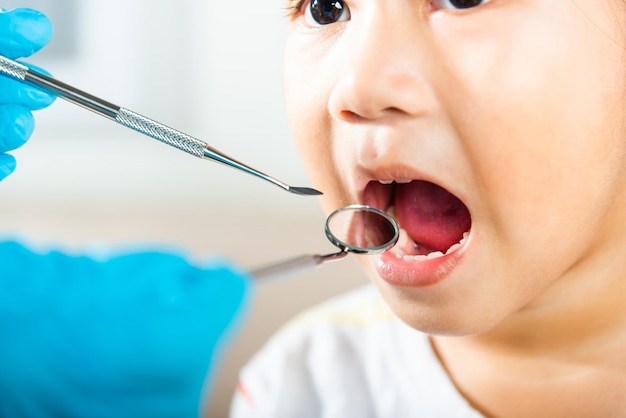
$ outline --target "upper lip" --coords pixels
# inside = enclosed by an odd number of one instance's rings
[[[336,154],[342,156],[336,159],[337,168],[348,175],[343,178],[345,190],[349,191],[356,203],[365,203],[365,192],[369,182],[404,182],[420,180],[436,184],[454,195],[467,205],[470,195],[467,189],[467,178],[463,174],[463,169],[466,165],[456,159],[462,158],[462,152],[454,138],[443,133],[437,127],[429,129],[429,125],[411,123],[391,126],[368,126],[351,131],[349,135],[338,131],[337,135],[347,139],[337,142]]]
[[[388,165],[383,165],[373,168],[356,167],[353,178],[358,202],[365,203],[367,186],[371,182],[379,182],[384,184],[390,182],[401,183],[413,181],[425,181],[433,183],[447,190],[459,198],[460,200],[465,201],[463,194],[452,182],[443,178],[443,176],[438,176],[430,173],[415,166],[404,164],[392,164]],[[379,209],[385,210],[389,207],[384,207]]]

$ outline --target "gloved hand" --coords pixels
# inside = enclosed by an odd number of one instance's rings
[[[14,157],[5,153],[23,145],[30,137],[34,128],[34,119],[31,111],[44,108],[54,102],[54,97],[42,91],[6,77],[0,75],[0,181],[12,173],[16,165]],[[12,59],[29,56],[47,44],[52,34],[52,27],[50,21],[42,14],[36,10],[22,8],[7,12],[0,9],[0,54]]]
[[[193,267],[182,257],[155,252],[136,253],[114,257],[101,261],[85,256],[69,256],[58,252],[36,253],[15,242],[1,242],[0,247],[0,417],[197,417],[205,377],[233,327],[234,319],[244,310],[250,286],[246,276],[219,262],[214,262],[204,267]]]

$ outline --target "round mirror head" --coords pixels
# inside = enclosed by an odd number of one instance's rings
[[[386,251],[395,245],[399,237],[399,228],[397,223],[391,215],[379,209],[364,205],[351,205],[340,208],[329,215],[326,222],[325,231],[328,238],[334,245],[345,251],[360,254],[377,254]]]

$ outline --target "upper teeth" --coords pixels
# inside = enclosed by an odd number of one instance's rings
[[[404,184],[409,183],[413,180],[409,179],[397,179],[395,180],[378,180],[379,183],[386,185],[392,184],[394,182],[400,184]]]

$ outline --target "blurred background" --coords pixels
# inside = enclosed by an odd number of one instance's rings
[[[199,261],[217,253],[245,267],[254,267],[292,256],[333,250],[323,233],[324,217],[315,198],[293,196],[267,183],[215,163],[200,160],[58,99],[52,107],[37,113],[37,128],[32,140],[14,154],[19,162],[15,173],[0,184],[0,235],[73,250],[92,247],[172,247],[184,250]],[[33,7],[48,13],[56,28],[51,45],[27,61],[45,68],[62,81],[206,141],[218,149],[294,186],[310,186],[289,135],[285,115],[282,84],[282,55],[287,23],[284,0],[229,2],[214,0],[125,0],[93,1],[65,0],[0,0],[0,8]],[[282,323],[304,308],[367,282],[350,258],[294,279],[258,286],[248,319],[221,361],[205,417],[226,417],[239,369]]]

